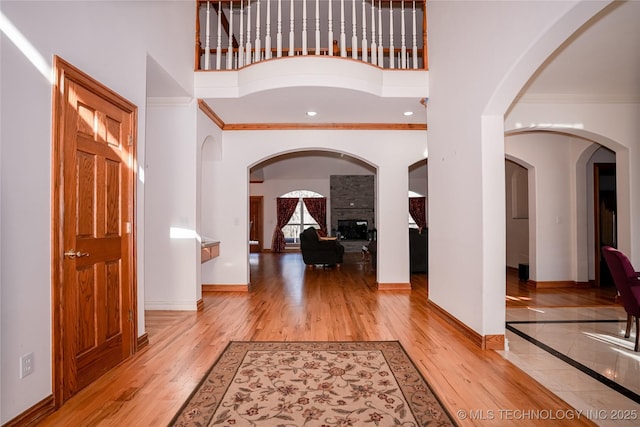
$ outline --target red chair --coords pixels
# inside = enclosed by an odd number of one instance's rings
[[[635,317],[636,330],[635,351],[638,351],[640,334],[640,272],[636,272],[628,258],[621,251],[609,246],[602,247],[602,253],[613,278],[613,280],[622,300],[627,316],[627,323],[626,327],[625,338],[630,337],[631,323],[633,318]]]

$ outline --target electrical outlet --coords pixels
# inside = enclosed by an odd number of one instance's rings
[[[33,373],[34,369],[34,356],[33,352],[20,357],[20,378],[23,378]]]

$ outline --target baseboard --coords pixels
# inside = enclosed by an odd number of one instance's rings
[[[504,334],[488,335],[482,335],[470,328],[465,324],[429,299],[426,304],[437,313],[444,320],[451,325],[461,333],[475,345],[484,350],[504,350],[505,339]]]
[[[38,425],[47,417],[53,413],[56,409],[53,394],[44,399],[3,425],[3,427],[29,427]]]
[[[528,286],[531,286],[537,289],[560,288],[568,288],[585,287],[581,284],[584,282],[568,281],[540,281],[528,280],[527,283]]]
[[[505,334],[496,334],[494,335],[484,335],[484,344],[482,348],[488,350],[505,350]]]
[[[196,302],[197,309],[196,311],[200,312],[204,310],[204,302],[202,298],[201,298]]]
[[[149,345],[149,338],[147,333],[144,333],[142,336],[138,337],[137,342],[137,351],[139,351],[143,349]]]
[[[145,310],[156,310],[160,311],[164,310],[175,311],[197,311],[197,302],[191,301],[145,301]]]
[[[380,291],[401,290],[411,290],[411,284],[409,283],[378,283],[376,288]]]
[[[240,284],[235,285],[229,284],[230,285],[212,284],[202,284],[202,292],[248,292],[249,290],[249,284],[244,285]]]

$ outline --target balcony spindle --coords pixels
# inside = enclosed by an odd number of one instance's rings
[[[238,68],[243,67],[245,62],[244,51],[244,0],[240,0],[240,25],[239,32],[240,36],[238,54],[238,59],[237,64]]]
[[[378,43],[378,65],[384,69],[384,60],[383,37],[382,14],[382,9],[381,0],[378,0],[378,32],[379,36]]]
[[[315,55],[320,55],[320,25],[319,4],[319,0],[316,0],[315,3]]]
[[[229,22],[228,47],[227,55],[226,59],[227,59],[226,69],[229,70],[233,69],[233,2],[230,3]]]
[[[400,56],[401,54],[401,60],[400,64],[402,69],[407,69],[406,58],[407,60],[406,53],[406,46],[405,39],[406,35],[405,30],[405,13],[404,0],[401,3],[401,51]]]
[[[251,18],[251,0],[211,0],[198,2],[201,20],[196,22],[196,43],[203,38],[202,46],[196,49],[197,66],[204,70],[225,70],[239,69],[251,64],[275,57],[282,57],[285,47],[289,56],[303,55],[323,55],[347,57],[388,69],[418,69],[422,63],[421,56],[426,56],[426,48],[418,44],[427,37],[420,39],[418,31],[425,32],[426,22],[425,15],[420,28],[417,15],[418,11],[425,13],[423,5],[415,0],[411,2],[411,16],[407,7],[408,1],[402,0],[394,16],[393,0],[386,1],[378,0],[351,0],[351,7],[345,7],[346,0],[340,0],[340,21],[339,36],[335,36],[333,8],[337,1],[327,1],[327,34],[322,36],[321,9],[321,0],[289,0],[290,18],[289,45],[284,47],[283,32],[282,0],[277,0],[277,20],[272,15],[271,5],[274,0],[267,0],[266,11],[261,10],[263,0],[254,0],[255,24]],[[315,16],[311,19],[308,11],[311,1],[315,2]],[[303,1],[300,15],[296,16],[295,1]],[[350,25],[351,41],[347,43],[346,26]],[[301,37],[301,48],[296,50],[297,37]],[[388,28],[384,28],[383,22],[387,22],[387,18],[383,14],[388,12]],[[300,36],[295,33],[296,25],[300,25]],[[218,13],[216,21],[211,15],[212,11]],[[314,29],[310,28],[310,19],[315,21]],[[272,18],[277,22],[277,30],[273,27]],[[273,41],[272,27],[277,33]],[[388,45],[382,43],[388,36]],[[296,19],[300,19],[302,23],[296,24]],[[394,35],[394,26],[399,28]],[[308,37],[315,37],[313,43]],[[255,27],[255,36],[251,36]],[[321,44],[324,38],[326,45]],[[358,24],[360,18],[363,24]],[[222,37],[228,37],[226,42]]]
[[[393,33],[394,29],[393,24],[393,6],[392,1],[390,1],[389,8],[389,59],[390,61],[389,66],[390,70],[395,68],[395,57],[394,40]]]
[[[221,70],[221,57],[222,53],[221,42],[221,18],[222,14],[221,7],[221,0],[218,3],[218,11],[217,34],[216,57],[216,70]]]
[[[247,7],[247,39],[246,48],[245,65],[249,65],[252,63],[251,40],[251,13],[250,0],[248,0]]]
[[[333,22],[332,7],[332,3],[333,2],[329,1],[328,6],[328,46],[329,56],[333,56],[334,55],[333,46]]]
[[[254,62],[259,62],[261,59],[261,45],[260,30],[261,26],[260,17],[260,10],[261,0],[257,0],[256,11],[256,37],[254,47]]]
[[[412,36],[412,63],[413,69],[418,69],[418,53],[417,40],[416,17],[416,10],[415,1],[413,1],[412,16],[413,35]]]
[[[371,58],[371,64],[377,65],[377,55],[376,34],[375,8],[375,0],[371,0]]]
[[[278,0],[277,23],[277,34],[276,38],[277,50],[277,56],[278,58],[282,57],[282,0]]]
[[[368,53],[367,51],[368,47],[367,35],[366,14],[366,10],[365,8],[366,0],[362,0],[362,61],[367,63]]]
[[[357,60],[358,56],[358,45],[357,28],[356,0],[352,0],[352,39],[351,43],[352,49],[352,58]]]
[[[307,40],[307,0],[303,0],[303,6],[302,29],[302,55],[307,57],[308,53]]]
[[[204,58],[205,66],[205,70],[210,70],[210,3],[208,0],[207,5],[206,13],[205,44],[205,53]]]
[[[344,0],[341,0],[341,5],[340,32],[340,53],[341,57],[345,57],[347,56],[346,51],[346,39],[345,30],[344,7]]]
[[[271,44],[271,6],[270,8],[271,1],[267,0],[267,12],[265,42],[265,59],[272,59]]]
[[[288,56],[294,56],[294,36],[295,38],[294,29],[294,0],[290,0],[290,22],[289,43],[289,49]]]

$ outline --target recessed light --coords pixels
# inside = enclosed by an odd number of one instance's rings
[[[306,114],[307,116],[312,117],[317,115],[317,112],[313,111],[307,111]]]
[[[405,116],[412,116],[414,113],[411,111],[406,111],[402,114]]]

